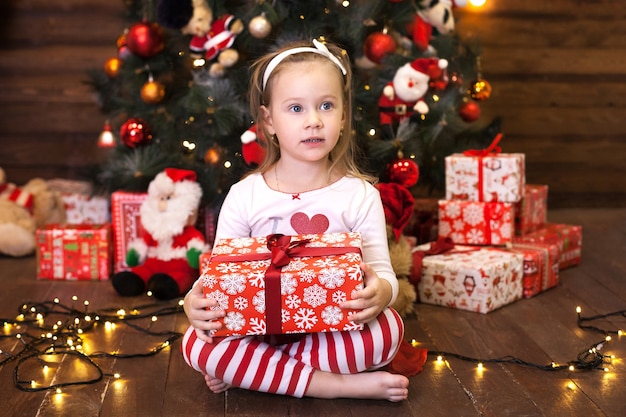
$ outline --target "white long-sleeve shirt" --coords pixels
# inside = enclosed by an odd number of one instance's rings
[[[232,186],[220,210],[216,232],[216,241],[222,238],[249,237],[265,236],[276,233],[287,235],[314,233],[327,233],[360,232],[362,237],[362,248],[363,260],[373,268],[381,279],[388,281],[391,285],[393,292],[391,304],[395,301],[398,291],[398,282],[390,262],[387,240],[385,218],[382,204],[378,190],[371,184],[354,177],[344,177],[332,184],[319,189],[297,194],[283,193],[269,188],[261,174],[252,174]]]

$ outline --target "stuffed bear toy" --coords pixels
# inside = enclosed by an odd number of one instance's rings
[[[168,168],[156,175],[149,185],[147,196],[140,207],[140,222],[144,230],[144,234],[129,244],[125,263],[132,268],[114,274],[111,279],[114,288],[121,296],[135,296],[150,290],[155,298],[163,300],[172,299],[182,295],[188,291],[199,274],[199,255],[209,249],[204,236],[195,226],[202,191],[200,186],[196,181],[195,171],[173,168]]]
[[[65,204],[60,194],[51,190],[46,181],[40,178],[33,178],[21,188],[12,183],[6,182],[5,171],[0,167],[0,254],[16,257],[34,254],[36,247],[35,234],[37,229],[45,224],[65,222]]]
[[[396,183],[378,183],[376,186],[379,191],[383,205],[387,227],[387,234],[389,251],[392,267],[398,279],[399,289],[398,296],[392,306],[403,318],[414,312],[417,296],[413,284],[409,281],[412,270],[413,258],[411,246],[403,231],[413,215],[413,205],[414,199],[408,188]]]
[[[432,58],[419,58],[405,64],[396,70],[393,80],[384,87],[379,100],[380,124],[386,139],[393,139],[393,123],[410,119],[413,115],[423,115],[429,113],[429,107],[424,98],[430,86],[431,80],[439,79],[444,77],[448,62],[444,59]]]
[[[193,57],[198,58],[203,58],[210,63],[209,70],[210,77],[218,78],[223,76],[226,68],[232,67],[239,59],[239,54],[237,50],[231,48],[236,38],[244,29],[243,22],[232,15],[227,14],[214,19],[213,12],[206,0],[160,0],[157,9],[158,19],[161,24],[166,27],[180,30],[183,34],[191,36],[189,47]]]

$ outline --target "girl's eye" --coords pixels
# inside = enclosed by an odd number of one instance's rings
[[[302,110],[302,106],[298,105],[292,105],[290,108],[291,111],[294,112],[301,112]]]
[[[332,103],[330,102],[325,102],[319,107],[323,110],[330,110],[334,107]]]

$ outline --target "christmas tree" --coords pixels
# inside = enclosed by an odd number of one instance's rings
[[[259,56],[286,42],[297,39],[315,39],[338,43],[352,59],[354,74],[354,136],[362,152],[364,168],[384,182],[399,182],[410,188],[415,195],[438,195],[444,188],[444,156],[470,148],[485,148],[499,132],[498,120],[481,127],[474,125],[480,114],[480,101],[488,99],[492,87],[481,76],[479,46],[462,41],[452,31],[457,7],[466,5],[460,1],[391,0],[315,1],[273,0],[208,1],[126,0],[130,18],[127,30],[117,38],[117,54],[105,62],[103,68],[92,71],[92,82],[99,95],[101,108],[107,119],[100,145],[113,147],[107,162],[99,169],[99,181],[109,190],[145,191],[150,180],[166,166],[194,169],[203,188],[205,204],[218,201],[245,172],[255,165],[264,152],[255,135],[246,100],[249,64]],[[393,78],[403,71],[418,72],[428,83],[419,106],[397,100],[401,93]]]

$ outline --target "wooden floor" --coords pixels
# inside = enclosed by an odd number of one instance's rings
[[[607,372],[598,371],[578,372],[559,371],[549,372],[512,364],[488,364],[481,374],[474,363],[452,358],[438,365],[431,356],[423,371],[411,379],[409,400],[399,404],[377,401],[295,399],[238,390],[219,395],[210,394],[201,376],[185,365],[179,350],[180,340],[156,355],[144,358],[101,358],[95,360],[108,375],[119,371],[121,378],[116,380],[108,376],[98,383],[64,388],[63,393],[20,391],[13,384],[13,374],[17,361],[6,362],[0,369],[0,415],[20,417],[70,416],[74,417],[165,416],[436,416],[626,416],[626,359],[626,335],[604,346],[603,353],[617,355]],[[561,271],[561,285],[532,299],[521,300],[486,315],[426,305],[417,305],[417,316],[406,321],[406,336],[432,351],[445,351],[484,359],[512,355],[538,364],[566,363],[604,336],[577,327],[575,307],[581,305],[583,317],[626,309],[626,210],[562,210],[549,213],[549,221],[582,225],[584,238],[582,265]],[[49,301],[57,297],[61,303],[82,307],[85,299],[89,301],[89,311],[111,308],[140,306],[150,301],[145,297],[120,299],[107,282],[49,282],[35,280],[35,258],[0,258],[0,318],[14,318],[24,301]],[[163,337],[149,337],[119,324],[113,331],[102,326],[84,335],[83,351],[146,352],[161,342]],[[67,357],[51,365],[48,380],[56,383],[90,373],[84,365]],[[184,331],[186,323],[183,313],[161,317],[151,329]],[[0,349],[7,354],[21,350],[21,342],[12,337],[0,339]],[[596,325],[608,330],[626,329],[626,318],[599,321]],[[42,370],[30,365],[19,374],[22,379],[41,379]],[[5,333],[16,331],[5,326]]]

